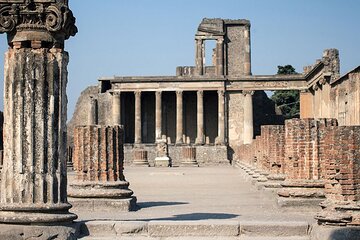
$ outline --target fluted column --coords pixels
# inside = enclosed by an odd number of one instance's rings
[[[112,96],[112,113],[113,125],[121,125],[121,92],[114,92]]]
[[[183,91],[176,91],[176,131],[176,144],[182,144],[183,142]]]
[[[90,97],[90,108],[88,118],[88,123],[89,125],[93,125],[97,124],[97,99],[96,99],[92,97]]]
[[[254,93],[254,91],[243,91],[244,99],[244,144],[248,144],[252,143],[253,139],[254,130],[253,127],[253,103],[252,96]]]
[[[66,1],[37,1],[36,4],[18,0],[16,5],[11,1],[0,1],[0,33],[7,32],[9,48],[5,55],[4,74],[4,161],[1,173],[0,194],[0,223],[10,223],[12,227],[22,224],[41,225],[54,224],[62,222],[70,222],[75,219],[76,215],[69,213],[71,206],[67,200],[66,143],[67,99],[66,91],[67,81],[67,67],[69,59],[68,53],[64,49],[64,40],[76,34],[75,19]],[[9,235],[13,234],[14,239],[18,239],[15,232],[1,224],[0,229],[7,229]],[[11,238],[3,236],[4,231],[0,231],[0,239],[6,239]],[[24,239],[29,236],[17,236]],[[59,232],[58,237],[62,238]]]
[[[142,140],[142,131],[141,114],[141,93],[140,91],[136,91],[135,94],[135,144],[141,144]]]
[[[155,124],[156,132],[155,130],[156,136],[156,141],[160,140],[162,137],[162,92],[160,91],[156,91],[158,92],[155,92],[156,101],[155,105],[156,109],[155,112]]]
[[[196,60],[195,65],[196,63],[196,74],[199,75],[203,75],[204,69],[203,71],[204,66],[203,59],[204,52],[203,45],[203,40],[201,39],[195,39],[196,45]]]
[[[203,100],[203,96],[204,92],[202,90],[198,90],[200,91],[197,91],[197,133],[196,144],[202,145],[203,143],[204,145],[204,111]]]
[[[218,90],[218,135],[216,139],[216,144],[221,145],[223,145],[225,142],[225,101],[224,96],[225,98],[225,94],[224,90]]]

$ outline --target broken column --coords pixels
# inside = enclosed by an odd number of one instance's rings
[[[123,163],[124,159],[123,146],[123,137],[124,131],[122,125],[110,126],[90,125],[88,126],[77,126],[74,130],[74,167],[76,174],[76,180],[70,183],[69,194],[74,207],[89,208],[92,210],[103,210],[105,206],[110,210],[115,208],[120,211],[128,211],[134,209],[137,200],[132,196],[133,192],[129,188],[129,183],[127,182],[123,173]]]
[[[4,78],[4,137],[4,162],[1,179],[0,194],[0,222],[15,224],[56,224],[62,222],[69,223],[77,217],[68,211],[71,207],[67,200],[66,145],[66,112],[67,96],[66,96],[68,53],[64,51],[64,41],[70,37],[76,34],[75,20],[66,0],[29,2],[19,1],[15,4],[11,1],[0,0],[0,33],[7,32],[9,48],[5,55]],[[64,240],[69,236],[63,236]]]
[[[325,179],[324,164],[326,160],[323,154],[324,148],[324,133],[327,127],[337,125],[337,121],[334,119],[290,119],[285,122],[286,141],[285,156],[285,164],[286,180],[281,184],[283,188],[278,193],[279,196],[278,201],[279,206],[299,206],[318,207],[318,204],[323,201],[325,197],[324,188],[325,184],[324,179]]]
[[[326,158],[325,168],[325,192],[326,200],[321,203],[323,210],[315,216],[320,225],[354,226],[360,226],[360,188],[359,184],[360,178],[360,126],[342,126],[340,127],[328,127],[324,141],[325,149],[324,154]]]

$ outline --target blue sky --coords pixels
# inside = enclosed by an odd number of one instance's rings
[[[69,102],[68,109],[68,117],[71,118],[79,93],[89,85],[96,85],[99,77],[103,76],[126,75],[174,75],[176,66],[187,65],[194,65],[194,35],[198,25],[203,17],[216,17],[234,19],[247,19],[251,20],[252,56],[252,74],[276,74],[277,65],[292,64],[298,72],[302,72],[302,67],[314,63],[316,59],[321,58],[323,50],[327,48],[338,48],[340,52],[341,64],[341,72],[344,73],[360,65],[360,32],[359,28],[360,18],[360,0],[250,0],[246,1],[240,0],[125,0],[70,0],[70,6],[76,16],[79,32],[76,37],[67,41],[66,49],[70,54],[68,93]],[[0,51],[5,52],[7,47],[5,34],[0,39]],[[0,59],[0,76],[3,80],[3,59]],[[1,110],[3,104],[1,98],[0,102]]]

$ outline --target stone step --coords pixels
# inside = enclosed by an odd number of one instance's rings
[[[123,236],[119,237],[85,237],[80,239],[83,240],[310,240],[310,237],[250,237],[246,236],[236,237],[169,237],[165,238],[161,237],[157,237],[137,236]]]
[[[81,232],[88,237],[83,240],[91,237],[111,237],[115,238],[121,236],[122,238],[130,235],[146,239],[155,239],[160,238],[162,239],[178,237],[201,237],[202,240],[205,237],[219,237],[222,239],[227,239],[249,237],[265,237],[269,238],[298,237],[308,237],[310,228],[308,222],[267,222],[253,221],[249,222],[229,221],[221,221],[205,220],[203,221],[152,221],[148,222],[134,221],[92,221],[81,224]]]

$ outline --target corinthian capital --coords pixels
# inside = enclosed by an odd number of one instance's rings
[[[76,20],[68,6],[68,0],[0,0],[0,33],[8,33],[9,46],[14,42],[28,42],[35,41],[47,43],[50,47],[54,46],[59,47],[63,47],[64,41],[77,33],[77,28],[75,25],[75,20]]]

